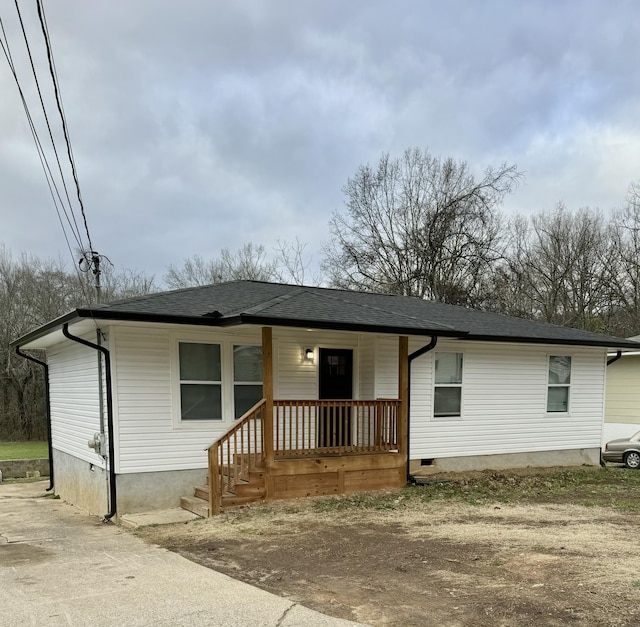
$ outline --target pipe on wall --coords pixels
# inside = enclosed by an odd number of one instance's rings
[[[52,439],[51,417],[50,406],[50,395],[49,372],[49,368],[47,363],[21,351],[20,347],[16,346],[15,353],[20,356],[43,367],[45,379],[45,400],[47,431],[48,447],[49,463],[49,486],[45,491],[51,491],[54,487],[54,469],[53,462]]]
[[[114,465],[115,455],[114,438],[112,384],[110,355],[109,350],[103,346],[92,343],[77,336],[71,334],[68,329],[68,323],[64,323],[62,330],[64,336],[70,340],[98,351],[104,356],[105,362],[106,395],[107,407],[108,454],[109,483],[110,501],[110,511],[104,515],[105,522],[110,520],[117,514],[116,481],[116,477]]]
[[[606,365],[608,366],[617,361],[622,357],[622,351],[618,350],[620,351],[617,351],[616,356],[608,360],[607,361]]]
[[[411,365],[414,360],[419,357],[434,349],[437,345],[438,337],[434,335],[429,343],[421,348],[408,355],[408,381],[407,418],[407,459],[406,461],[407,483],[413,483],[416,481],[410,472],[410,447],[411,431],[410,427],[411,415],[410,411],[411,395]]]

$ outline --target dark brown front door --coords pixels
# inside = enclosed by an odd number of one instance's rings
[[[353,399],[353,351],[349,349],[339,349],[319,348],[319,399],[325,400]],[[323,408],[318,417],[318,447],[342,447],[351,445],[351,408],[336,402],[335,406]]]

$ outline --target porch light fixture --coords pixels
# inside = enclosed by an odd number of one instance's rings
[[[306,361],[313,361],[314,357],[314,350],[311,348],[306,348],[304,352],[305,356]]]

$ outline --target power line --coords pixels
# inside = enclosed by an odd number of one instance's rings
[[[65,178],[53,135],[53,134],[44,102],[29,43],[18,3],[18,0],[15,0],[15,5],[29,59],[36,86],[49,135],[55,156],[70,212],[73,219],[73,225],[67,214],[67,219],[71,228],[74,233],[77,242],[81,243],[81,239],[80,231],[75,216],[69,194]]]
[[[0,28],[4,41],[0,37],[0,46],[8,63],[19,93],[38,155],[53,202],[56,213],[71,257],[74,261],[73,265],[79,281],[79,285],[88,305],[91,301],[86,291],[83,277],[75,263],[75,256],[74,256],[56,198],[56,194],[64,211],[64,205],[39,137],[23,91],[19,81],[10,48],[3,21],[0,16]],[[80,248],[83,249],[82,243],[72,228],[72,232]],[[98,326],[94,318],[94,323]]]
[[[53,53],[45,17],[44,14],[44,8],[41,0],[37,0],[37,5],[38,15],[46,47],[50,72],[53,83],[57,107],[61,118],[67,152],[71,166],[79,204],[84,223],[89,245],[89,249],[93,252],[93,246],[91,240],[77,173],[65,116],[63,110],[60,92],[53,60]]]
[[[71,252],[70,245],[60,212],[56,196],[56,194],[62,206],[62,199],[56,184],[36,129],[23,91],[17,76],[3,22],[0,17],[0,25],[4,39],[4,44],[0,39],[0,45],[6,58],[17,86],[23,106],[36,147],[37,151],[54,204],[64,235]],[[76,235],[76,241],[81,248],[82,243]]]
[[[89,245],[88,249],[84,249],[78,267],[85,273],[91,271],[95,278],[95,284],[97,303],[101,301],[102,290],[100,281],[101,277],[100,262],[104,258],[112,265],[108,257],[101,255],[93,249],[89,228],[82,198],[72,145],[70,139],[66,120],[66,116],[60,90],[59,83],[44,6],[41,0],[36,0],[37,9],[42,31],[46,46],[50,72],[56,97],[56,102],[62,122],[67,152],[71,166],[81,212]],[[86,269],[82,269],[83,261],[86,265]]]

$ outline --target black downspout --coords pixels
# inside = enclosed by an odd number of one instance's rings
[[[410,414],[411,388],[411,365],[412,361],[421,356],[434,349],[437,343],[438,337],[434,335],[428,345],[427,345],[408,355],[408,387],[407,410],[407,459],[406,461],[407,483],[415,483],[415,479],[410,472]]]
[[[616,356],[608,360],[606,365],[608,366],[620,359],[622,355],[622,351],[618,350],[620,351],[617,351]]]
[[[112,388],[110,354],[108,350],[103,346],[98,345],[71,334],[68,329],[68,323],[65,323],[62,328],[63,334],[66,338],[96,350],[102,353],[105,359],[105,366],[107,413],[108,447],[109,460],[108,464],[109,468],[110,504],[110,512],[104,515],[104,520],[108,521],[117,513],[116,484],[116,478],[114,466],[114,461],[115,457],[114,448],[113,413]]]
[[[52,449],[52,429],[51,424],[50,401],[49,369],[47,363],[29,355],[21,351],[18,345],[15,350],[16,354],[26,359],[42,366],[44,370],[45,380],[45,400],[47,427],[48,448],[49,462],[49,486],[45,491],[51,491],[54,487],[54,471]]]

